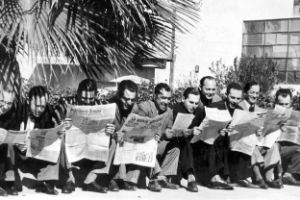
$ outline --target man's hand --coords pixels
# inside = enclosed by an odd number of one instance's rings
[[[124,141],[124,132],[118,131],[117,133],[116,131],[117,138],[117,142],[122,145]]]
[[[165,134],[167,139],[169,139],[173,138],[174,134],[174,130],[170,129],[166,129]]]
[[[209,126],[209,120],[206,118],[204,118],[204,119],[201,123],[199,127],[200,130],[202,130],[207,127]]]
[[[256,135],[257,137],[261,137],[263,135],[263,131],[264,127],[263,126],[261,127],[258,129],[257,128]]]
[[[116,129],[114,124],[107,124],[105,128],[105,133],[108,135],[113,135],[115,131],[115,129]]]
[[[25,142],[23,143],[19,143],[14,145],[22,152],[25,152],[27,150],[27,146]]]
[[[65,130],[69,130],[72,126],[72,119],[70,118],[65,118],[64,123],[63,121]]]
[[[184,137],[188,137],[192,135],[193,133],[193,129],[187,129],[183,131],[183,133]]]
[[[202,129],[199,127],[194,127],[192,131],[193,131],[193,135],[197,136],[200,135],[203,130],[204,129]]]

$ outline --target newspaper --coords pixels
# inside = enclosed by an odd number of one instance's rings
[[[123,145],[118,144],[117,147],[114,160],[114,165],[125,164],[133,164],[146,167],[152,168],[155,166],[157,150],[157,145],[158,147],[157,141],[154,140],[156,139],[152,139],[144,143],[140,143],[124,142]]]
[[[256,145],[258,141],[256,134],[255,134],[257,130],[263,126],[266,115],[262,112],[256,113],[258,112],[250,112],[243,110],[236,109],[234,112],[233,117],[231,124],[234,128],[233,129],[234,134],[230,135],[230,142],[231,150],[233,151],[237,151],[251,156],[252,155]]]
[[[4,129],[0,128],[0,144],[4,143],[7,144],[21,144],[25,143],[27,135],[27,131],[16,131],[8,130],[8,131]]]
[[[278,139],[278,141],[285,141],[300,145],[300,130],[299,132],[300,124],[300,112],[298,111],[292,111],[290,118],[289,118],[285,124],[282,129],[283,130]]]
[[[232,118],[228,110],[222,110],[215,108],[211,108],[205,107],[206,116],[202,123],[206,122],[206,125],[203,130],[201,134],[192,138],[191,143],[194,143],[200,140],[204,141],[205,143],[210,144],[212,145],[216,139],[219,135],[219,131],[222,129],[226,128],[229,123],[232,119]]]
[[[115,165],[122,164],[133,164],[152,168],[155,164],[157,151],[157,143],[153,137],[161,131],[165,115],[160,115],[154,118],[143,117],[136,114],[130,114],[120,130],[120,131],[124,133],[124,142],[122,145],[118,144],[115,155],[114,163]]]
[[[291,117],[292,109],[286,108],[276,105],[274,109],[267,112],[267,113],[264,125],[264,134],[262,135],[266,135],[273,132],[278,130],[279,128],[280,130],[281,125],[284,123]]]
[[[195,116],[192,114],[182,113],[178,113],[175,120],[173,125],[172,128],[175,137],[182,137],[184,136],[184,132],[182,132],[188,129],[188,128],[191,124]]]
[[[107,162],[109,151],[110,136],[105,133],[105,128],[107,124],[112,124],[115,118],[116,104],[106,104],[108,105],[86,106],[71,106],[69,116],[72,120],[73,125],[70,129],[66,131],[66,143],[65,141],[66,151],[67,155],[70,162],[75,162],[85,158],[90,160]]]
[[[28,148],[26,153],[26,157],[31,157],[37,159],[46,161],[54,163],[57,163],[60,154],[61,148],[61,139],[58,133],[62,130],[63,126],[63,123],[62,125],[49,129],[36,129],[32,130],[29,132],[28,143]]]
[[[165,116],[166,115],[160,115],[154,118],[143,117],[133,113],[128,116],[128,117],[122,127],[119,131],[123,132],[124,134],[124,141],[134,143],[143,143],[152,139],[153,139],[156,134],[161,132],[162,127]]]

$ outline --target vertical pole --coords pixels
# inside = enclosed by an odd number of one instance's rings
[[[175,52],[175,26],[176,25],[172,24],[172,38],[171,43],[172,41],[171,48],[171,56],[170,69],[169,82],[170,88],[171,88],[173,92],[174,90],[174,70],[176,57]],[[176,16],[176,11],[175,9],[173,13],[174,22],[175,24]]]

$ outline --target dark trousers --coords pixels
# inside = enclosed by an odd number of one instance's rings
[[[223,178],[227,178],[229,174],[228,156],[229,150],[229,143],[228,136],[219,136],[215,141],[213,145],[208,144],[202,141],[198,141],[197,143],[192,144],[192,149],[194,160],[194,164],[196,176],[197,181],[204,185],[208,184],[211,178],[216,175],[220,175]]]
[[[15,180],[15,171],[13,162],[13,158],[8,156],[8,153],[9,149],[7,144],[0,144],[0,180],[13,181]]]
[[[179,150],[180,148],[180,153],[178,167],[178,174],[179,178],[183,177],[183,178],[187,179],[189,174],[194,174],[194,161],[192,147],[190,141],[190,139],[185,137],[181,137],[176,139],[178,144]]]
[[[280,142],[279,144],[280,156],[281,154],[283,172],[288,172],[292,174],[299,175],[300,175],[300,146],[292,143],[286,142]]]
[[[234,151],[230,151],[229,154],[229,160],[230,178],[231,182],[235,182],[239,180],[243,180],[248,178],[252,176],[253,172],[252,174],[251,157],[251,156],[238,152]]]

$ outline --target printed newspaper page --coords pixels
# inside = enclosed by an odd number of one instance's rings
[[[68,158],[70,162],[75,162],[85,158],[86,159],[97,161],[102,161],[107,162],[108,157],[110,138],[105,132],[105,128],[107,124],[112,124],[114,120],[115,116],[116,108],[116,104],[106,104],[108,105],[86,106],[71,106],[70,111],[70,116],[72,120],[73,125],[70,129],[66,131],[66,151]]]
[[[211,108],[205,107],[206,116],[202,123],[206,124],[201,134],[192,138],[191,143],[194,143],[200,140],[204,141],[204,142],[209,144],[213,144],[215,140],[219,135],[220,130],[226,127],[232,119],[228,110],[222,110],[215,108]]]
[[[300,134],[299,130],[300,124],[300,112],[298,111],[292,111],[291,115],[290,117],[282,128],[283,131],[278,139],[278,141],[285,141],[300,145]]]
[[[263,126],[266,115],[265,113],[250,112],[243,110],[236,109],[234,112],[233,117],[231,124],[234,128],[233,129],[234,134],[230,135],[230,142],[231,150],[240,152],[251,156],[258,141],[256,134],[255,134],[257,130]]]
[[[118,144],[117,147],[114,162],[115,165],[122,164],[134,164],[147,167],[154,167],[156,159],[157,147],[157,141],[155,141],[154,136],[161,130],[165,115],[160,115],[154,118],[143,117],[135,114],[130,114],[120,131],[124,132],[124,142],[122,145]]]
[[[16,131],[8,130],[8,131],[4,129],[0,128],[0,144],[4,143],[7,144],[21,144],[25,143],[27,134],[27,131]]]
[[[176,117],[175,121],[172,127],[172,131],[173,130],[176,137],[180,137],[184,136],[183,131],[187,129],[191,124],[195,116],[192,114],[182,113],[178,113]]]
[[[28,148],[26,153],[26,157],[31,157],[36,159],[43,160],[54,163],[57,163],[60,154],[61,148],[61,139],[58,133],[58,132],[62,130],[63,126],[63,123],[62,125],[49,129],[36,129],[32,130],[29,132],[28,143]]]

